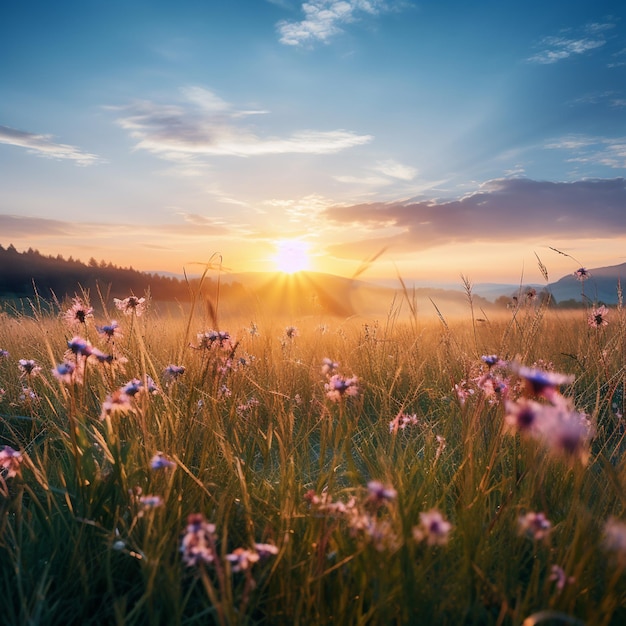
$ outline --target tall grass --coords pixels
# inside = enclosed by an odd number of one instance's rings
[[[3,624],[530,624],[622,624],[626,619],[626,532],[616,520],[625,518],[624,404],[626,349],[626,319],[622,308],[611,310],[608,326],[590,328],[585,315],[526,305],[491,319],[477,318],[469,308],[467,319],[423,318],[412,308],[407,322],[393,307],[385,320],[300,319],[223,319],[210,307],[205,320],[199,305],[189,317],[118,314],[122,336],[106,341],[95,329],[109,318],[69,328],[60,315],[68,305],[44,306],[36,298],[31,310],[3,312],[0,326],[0,389],[0,443],[22,454],[15,477],[2,470],[0,501],[0,593]],[[543,371],[573,373],[576,379],[560,390],[593,426],[588,456],[560,454],[537,440],[510,431],[504,394],[512,401],[522,395],[519,366],[535,364]],[[77,354],[70,358],[85,368],[83,383],[59,381],[51,374],[75,334],[116,358],[108,362]],[[321,370],[324,357],[338,363],[338,381],[357,376],[359,394],[328,398],[332,378]],[[480,382],[488,371],[483,355],[498,355],[509,391],[493,393]],[[194,562],[180,549],[193,514],[208,546]],[[107,400],[134,377],[140,389],[120,411],[102,412]],[[541,512],[550,523],[544,537],[520,530],[520,518]],[[424,515],[435,512],[452,528],[423,528]],[[19,359],[32,359],[43,369],[33,377],[20,372]],[[196,333],[229,331],[231,340],[202,342]],[[186,368],[176,380],[162,377],[171,363]],[[159,451],[172,465],[152,470],[151,461]],[[276,554],[266,554],[257,544],[276,545]],[[152,378],[159,391],[147,392]]]

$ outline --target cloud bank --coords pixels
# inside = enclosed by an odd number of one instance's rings
[[[323,216],[332,223],[361,228],[374,232],[384,228],[393,228],[401,232],[389,236],[360,240],[347,245],[334,246],[330,251],[335,255],[349,258],[355,255],[360,258],[385,246],[391,246],[396,250],[407,252],[455,243],[520,241],[525,239],[612,238],[626,233],[626,179],[622,178],[565,182],[549,182],[521,178],[492,180],[481,185],[480,189],[457,200],[445,201],[426,200],[417,202],[373,203],[327,208]]]
[[[296,131],[285,137],[261,136],[243,122],[253,116],[264,115],[266,111],[250,110],[237,110],[208,90],[198,87],[183,90],[183,101],[178,104],[161,104],[145,100],[114,108],[121,113],[116,123],[129,132],[132,138],[137,140],[136,148],[146,150],[168,160],[178,161],[193,160],[199,157],[231,156],[246,157],[285,154],[330,154],[370,142],[372,137],[341,129],[328,131],[302,130]]]
[[[31,153],[43,157],[54,159],[68,160],[75,161],[77,165],[86,166],[91,165],[101,160],[98,156],[84,152],[74,146],[63,144],[53,142],[51,135],[36,134],[23,131],[4,126],[0,126],[0,143],[25,148]]]

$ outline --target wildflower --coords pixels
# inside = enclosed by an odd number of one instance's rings
[[[528,392],[533,396],[544,398],[550,401],[554,401],[558,393],[557,387],[564,384],[569,384],[573,382],[575,377],[572,375],[562,374],[524,366],[514,365],[514,368],[519,376],[525,381]]]
[[[333,375],[338,368],[339,367],[339,363],[333,361],[329,358],[323,358],[322,364],[321,371],[323,375],[329,376]]]
[[[592,435],[592,427],[585,414],[570,410],[565,407],[561,407],[557,410],[554,418],[547,423],[543,430],[543,435],[548,445],[553,451],[564,455],[570,460],[578,459],[584,466],[587,462],[589,455],[589,441]]]
[[[210,349],[215,345],[222,349],[229,351],[233,349],[233,344],[229,331],[220,331],[210,330],[204,332],[198,333],[197,336],[199,344],[195,349]]]
[[[499,365],[503,363],[503,361],[501,361],[497,355],[493,354],[491,355],[485,355],[481,356],[481,360],[490,368],[494,366]]]
[[[150,462],[150,466],[152,470],[170,469],[176,467],[176,463],[170,460],[161,452],[156,452],[153,456]]]
[[[335,373],[330,379],[329,382],[325,384],[326,394],[328,398],[334,402],[338,402],[346,396],[357,396],[359,391],[358,384],[358,380],[356,376],[349,378],[345,378]]]
[[[188,566],[196,566],[202,564],[210,564],[214,562],[215,558],[215,534],[216,528],[214,524],[208,523],[202,514],[191,514],[188,518],[184,536],[181,541],[181,545],[180,550],[183,555],[183,561]]]
[[[87,319],[93,317],[93,308],[88,306],[80,297],[74,297],[72,307],[63,314],[63,318],[70,327],[83,324],[82,325],[86,324]]]
[[[590,327],[599,328],[603,326],[607,326],[608,322],[607,317],[608,317],[609,309],[604,305],[599,306],[599,307],[592,309],[588,317],[588,324]]]
[[[163,376],[167,381],[174,381],[178,379],[185,371],[185,367],[171,364],[166,367],[164,371]]]
[[[393,434],[398,432],[398,430],[404,430],[409,426],[413,426],[419,424],[419,421],[416,414],[409,415],[405,413],[401,412],[393,419],[389,423],[389,431]]]
[[[508,430],[522,434],[536,434],[540,418],[544,413],[546,406],[530,399],[523,398],[516,402],[507,401],[505,405],[505,421]]]
[[[574,275],[579,281],[583,282],[591,276],[590,272],[585,268],[581,267],[575,271]]]
[[[521,534],[526,534],[536,540],[541,540],[546,538],[552,527],[551,522],[545,517],[544,513],[529,512],[518,518],[518,529]]]
[[[134,378],[128,382],[121,388],[121,392],[130,397],[133,397],[139,393],[143,388],[143,383],[139,378]]]
[[[74,376],[76,369],[76,365],[72,362],[66,361],[55,366],[52,370],[52,374],[60,381],[68,385],[74,381]]]
[[[247,570],[253,564],[259,561],[260,558],[257,552],[242,548],[237,548],[231,553],[226,555],[226,559],[232,564],[232,572],[239,572]]]
[[[288,339],[292,340],[299,336],[299,331],[297,327],[293,326],[287,326],[285,329],[285,337]]]
[[[425,541],[430,546],[447,544],[452,526],[442,515],[436,508],[429,511],[420,513],[420,525],[413,528],[413,536],[416,541],[420,542]]]
[[[67,342],[68,348],[71,352],[78,356],[84,356],[89,357],[92,353],[93,348],[90,342],[78,336],[74,336],[71,340]]]
[[[125,315],[136,315],[138,318],[142,315],[146,307],[146,301],[145,297],[139,298],[135,296],[130,296],[122,300],[123,299],[114,298],[114,303],[117,309],[123,311]]]
[[[469,387],[467,381],[464,380],[454,386],[454,390],[461,404],[464,405],[467,399],[475,393],[474,390]]]
[[[117,337],[121,337],[121,331],[119,331],[119,325],[116,320],[112,320],[109,325],[97,326],[96,327],[97,332],[105,337],[107,341]]]
[[[556,565],[551,565],[551,573],[548,580],[556,582],[556,587],[558,591],[562,591],[567,584],[572,584],[576,581],[574,577],[568,577],[564,570],[560,566]]]
[[[100,418],[102,420],[116,413],[132,411],[131,398],[122,390],[115,390],[112,394],[108,395],[106,399],[103,403]]]
[[[526,291],[525,295],[528,302],[534,301],[536,299],[537,295],[536,291],[534,288],[530,288]]]
[[[278,547],[273,544],[265,543],[255,543],[254,547],[260,558],[263,559],[278,554]]]
[[[251,411],[255,408],[259,406],[259,401],[254,397],[252,397],[245,402],[241,404],[237,407],[236,411],[238,415],[243,416]]]
[[[0,451],[0,466],[6,478],[14,477],[19,473],[21,464],[23,460],[22,454],[6,444]]]
[[[626,524],[614,517],[610,517],[604,525],[603,534],[603,547],[609,552],[613,553],[621,565],[626,566]]]
[[[162,506],[164,502],[162,497],[158,495],[148,495],[139,497],[139,502],[143,509],[151,509],[156,508]]]
[[[39,401],[39,397],[34,390],[28,387],[23,387],[21,392],[18,398],[20,402],[26,403],[27,402],[35,402]]]
[[[91,352],[90,356],[96,359],[100,363],[112,363],[114,359],[114,355],[107,354],[97,348],[91,348]]]
[[[21,376],[33,377],[37,375],[41,371],[41,367],[37,365],[35,361],[30,359],[20,359],[18,362],[18,366],[22,372]]]
[[[367,485],[369,496],[368,501],[376,503],[382,503],[386,501],[394,501],[397,497],[397,492],[392,486],[386,486],[382,483],[378,481],[370,481]]]
[[[154,395],[159,393],[159,389],[154,380],[149,375],[145,375],[145,380],[143,384],[144,389],[149,393]]]
[[[8,358],[10,353],[5,349],[0,349],[0,358]]]

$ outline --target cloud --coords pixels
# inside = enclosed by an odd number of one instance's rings
[[[408,181],[412,180],[417,175],[418,171],[414,168],[397,162],[392,160],[388,160],[386,161],[382,161],[378,163],[375,169],[384,175],[401,180]]]
[[[168,223],[109,223],[68,221],[8,214],[0,214],[0,232],[3,239],[0,243],[4,244],[23,239],[66,238],[78,240],[97,240],[111,237],[117,239],[127,236],[137,239],[144,237],[176,235],[194,237],[217,237],[246,235],[250,232],[245,226],[239,223],[231,226],[225,222],[190,213],[178,212],[182,222],[178,220]]]
[[[573,154],[566,160],[570,162],[600,165],[617,169],[626,168],[626,137],[616,137],[612,138],[571,135],[551,141],[545,147],[549,149],[557,149],[569,151]]]
[[[591,23],[584,26],[580,34],[567,37],[568,31],[562,35],[556,36],[549,36],[542,39],[539,44],[541,50],[527,59],[530,63],[547,64],[553,64],[566,59],[572,56],[585,54],[590,51],[605,45],[606,40],[603,34],[606,31],[614,27],[614,24],[608,23]]]
[[[0,243],[6,243],[13,238],[19,238],[35,236],[73,236],[76,232],[76,227],[74,223],[51,219],[18,216],[9,214],[0,214],[0,231],[6,240]]]
[[[160,104],[147,101],[140,101],[121,107],[108,107],[121,112],[116,122],[138,142],[135,148],[146,150],[167,160],[189,162],[205,157],[224,156],[246,157],[294,153],[305,154],[330,154],[370,142],[372,137],[341,129],[328,131],[306,130],[297,131],[286,137],[260,136],[250,127],[242,124],[241,120],[267,112],[259,110],[237,110],[208,90],[198,87],[192,87],[182,90],[183,100],[180,104]]]
[[[569,182],[537,181],[525,178],[491,180],[485,183],[476,191],[456,200],[446,201],[428,200],[415,202],[373,203],[327,208],[323,215],[330,222],[379,233],[382,228],[392,228],[397,232],[387,237],[365,238],[350,245],[335,246],[330,250],[334,255],[357,258],[388,245],[397,250],[407,252],[455,243],[520,241],[528,239],[613,238],[618,233],[626,233],[626,178],[584,180]]]
[[[56,143],[51,140],[51,135],[36,134],[23,131],[4,126],[0,126],[0,143],[26,148],[29,152],[37,155],[43,157],[55,159],[65,159],[74,161],[79,165],[84,166],[91,165],[100,161],[98,156],[84,152],[74,146]]]
[[[291,21],[283,20],[277,24],[277,29],[280,35],[280,42],[286,45],[296,46],[318,42],[326,42],[333,36],[342,32],[341,25],[357,21],[359,14],[375,15],[390,9],[389,2],[382,0],[311,0],[302,4],[302,10],[306,18],[300,21]]]

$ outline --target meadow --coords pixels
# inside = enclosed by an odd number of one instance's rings
[[[23,310],[6,307],[0,317],[0,597],[3,624],[233,625],[296,624],[606,625],[626,623],[626,477],[624,409],[626,350],[626,314],[621,306],[564,312],[532,301],[488,317],[474,310],[469,287],[467,313],[455,319],[415,311],[409,299],[394,302],[380,319],[309,317],[239,319],[198,295],[185,315],[159,314],[151,301],[136,297],[93,303],[86,292],[69,301],[45,303],[35,297]]]

